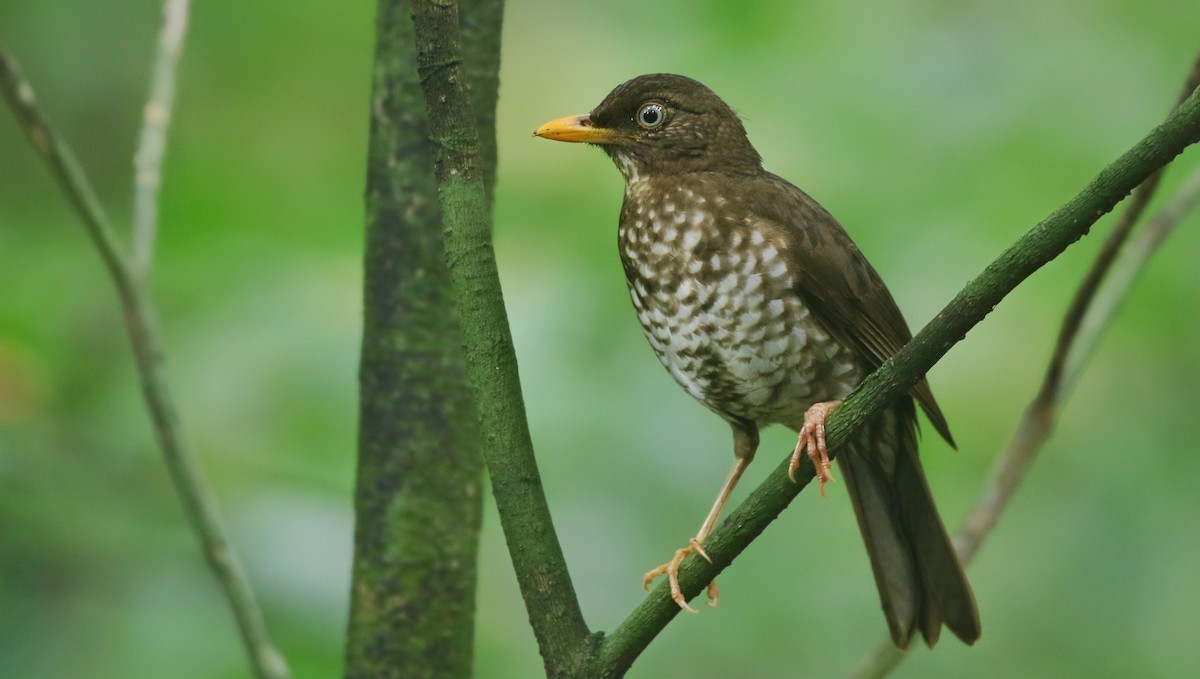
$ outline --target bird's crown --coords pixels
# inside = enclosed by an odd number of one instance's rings
[[[617,163],[626,177],[697,172],[761,172],[761,158],[749,141],[741,121],[735,112],[709,88],[690,78],[672,74],[652,74],[637,77],[617,86],[590,114],[551,121],[537,130],[536,135],[564,141],[586,142],[600,145]]]

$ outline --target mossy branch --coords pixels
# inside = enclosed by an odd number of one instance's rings
[[[483,450],[508,547],[548,676],[566,676],[579,658],[589,636],[554,529],[537,468],[525,414],[516,360],[499,282],[492,242],[489,203],[482,175],[481,146],[473,118],[460,43],[458,5],[452,0],[413,0],[413,17],[418,70],[435,151],[435,162],[449,270],[459,308],[467,365],[483,432]]]

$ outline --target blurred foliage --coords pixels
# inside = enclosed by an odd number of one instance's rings
[[[728,427],[688,399],[657,366],[630,311],[614,246],[621,178],[599,152],[529,138],[546,119],[589,110],[618,82],[646,71],[678,71],[706,82],[740,111],[769,168],[807,189],[843,221],[881,272],[916,328],[934,314],[964,281],[1162,118],[1195,54],[1200,5],[1126,0],[731,3],[714,0],[584,3],[510,2],[504,31],[496,244],[544,480],[585,613],[593,627],[611,630],[642,595],[639,576],[693,533],[730,462]],[[349,574],[365,154],[373,32],[371,4],[215,2],[195,3],[165,173],[155,293],[186,431],[205,458],[278,640],[299,677],[334,676],[340,671]],[[146,420],[113,293],[80,228],[9,115],[0,113],[0,677],[246,677],[233,624],[173,497]],[[1063,414],[1056,436],[971,573],[983,615],[984,639],[972,650],[947,640],[933,653],[916,649],[899,677],[1174,677],[1200,667],[1200,575],[1196,386],[1200,381],[1200,290],[1193,262],[1200,240],[1193,217],[1149,268]],[[807,492],[721,579],[722,606],[675,621],[635,666],[630,677],[839,675],[885,632],[874,587],[846,497],[835,485],[827,501]],[[118,224],[128,223],[131,159],[159,16],[157,2],[8,0],[0,5],[0,38],[21,62],[47,112],[72,142]],[[1040,378],[1061,313],[1099,240],[1092,236],[1034,276],[930,373],[962,451],[955,454],[929,436],[923,457],[948,524],[956,525]],[[483,534],[477,672],[483,679],[538,676],[540,664],[493,511]],[[788,432],[772,430],[740,496],[790,447]]]

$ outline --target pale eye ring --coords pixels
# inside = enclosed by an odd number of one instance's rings
[[[665,108],[662,104],[655,102],[643,104],[636,114],[636,121],[644,129],[651,130],[660,127],[665,121],[667,117],[667,113]]]

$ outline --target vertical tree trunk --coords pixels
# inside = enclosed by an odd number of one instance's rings
[[[477,549],[482,500],[478,423],[464,369],[458,322],[444,261],[440,211],[435,187],[432,148],[416,67],[408,0],[381,0],[378,8],[367,179],[363,341],[360,370],[359,461],[355,501],[356,533],[345,677],[450,678],[471,676]],[[464,22],[474,34],[471,71],[481,136],[492,148],[485,174],[494,178],[494,129],[501,3],[477,1],[480,11]]]

